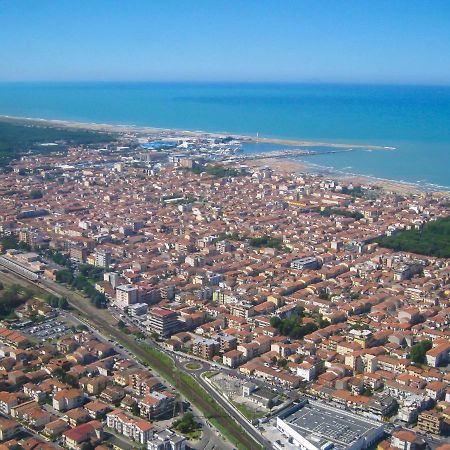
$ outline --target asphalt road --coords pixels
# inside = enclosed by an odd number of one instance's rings
[[[187,370],[185,367],[185,363],[175,360],[176,367],[180,370],[188,371],[191,376],[195,378],[200,385],[212,396],[215,401],[221,405],[230,416],[238,423],[258,442],[266,449],[271,449],[272,445],[256,430],[249,424],[247,420],[242,418],[235,408],[222,398],[213,387],[204,380],[201,375],[206,370]]]
[[[191,401],[208,417],[213,417],[237,440],[246,448],[250,450],[258,448],[255,441],[264,448],[270,449],[262,435],[258,433],[231,407],[209,386],[202,379],[199,383],[216,401],[226,411],[227,415],[218,415],[214,407],[201,395],[174,373],[168,373],[166,365],[143,349],[133,338],[123,333],[117,328],[115,320],[107,310],[94,307],[84,296],[64,286],[49,280],[40,280],[39,284],[21,278],[14,274],[0,272],[0,281],[3,277],[7,283],[15,282],[24,286],[31,285],[35,288],[65,297],[73,308],[77,310],[99,331],[106,334],[123,343],[137,357],[150,363],[153,369],[163,378],[175,378],[175,388],[182,392],[188,392]],[[175,366],[180,372],[188,373],[184,366],[180,364]],[[194,377],[198,380],[202,377]]]

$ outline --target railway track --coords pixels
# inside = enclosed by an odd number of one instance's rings
[[[108,335],[124,345],[136,356],[150,365],[153,370],[182,393],[185,397],[199,408],[205,416],[215,420],[246,449],[252,450],[263,448],[258,444],[237,424],[233,418],[227,415],[221,406],[216,403],[224,414],[219,414],[216,408],[212,405],[208,401],[181,378],[174,373],[160,360],[137,344],[135,340],[122,332],[116,327],[111,316],[107,310],[99,310],[89,303],[88,299],[62,285],[42,279],[38,283],[15,273],[0,273],[0,278],[6,278],[8,282],[17,282],[16,277],[20,277],[20,285],[31,285],[36,289],[64,296],[72,307],[78,311],[83,318],[93,325],[100,333]]]

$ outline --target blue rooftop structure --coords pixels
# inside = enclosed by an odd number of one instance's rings
[[[168,141],[161,140],[157,141],[154,141],[147,144],[142,144],[141,146],[145,149],[153,149],[155,150],[167,148],[173,148],[177,146],[177,143],[173,141]]]

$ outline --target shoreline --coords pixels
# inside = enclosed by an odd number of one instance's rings
[[[270,158],[248,161],[248,165],[252,167],[258,167],[267,166],[286,174],[314,174],[324,178],[328,178],[365,185],[376,186],[384,190],[394,192],[402,195],[406,195],[410,194],[417,195],[428,193],[440,196],[448,196],[450,192],[450,188],[446,188],[442,186],[421,185],[416,183],[389,179],[384,178],[344,172],[332,168],[290,159],[285,159]]]
[[[90,122],[80,122],[76,121],[0,115],[0,120],[23,122],[39,125],[70,128],[113,133],[139,133],[148,134],[167,133],[169,137],[181,136],[203,138],[215,138],[229,136],[247,143],[263,143],[290,146],[301,146],[316,147],[325,146],[333,148],[345,148],[366,149],[384,151],[394,151],[396,147],[388,147],[359,144],[334,143],[319,141],[306,141],[302,140],[260,137],[223,132],[194,131],[169,128],[150,127],[124,124],[109,124]],[[337,169],[299,161],[291,159],[263,158],[256,160],[249,160],[245,163],[251,166],[268,166],[285,173],[308,173],[331,178],[375,186],[394,192],[405,194],[415,194],[432,193],[438,195],[449,195],[450,187],[434,185],[432,183],[422,184],[345,172]]]
[[[346,148],[350,147],[364,149],[390,151],[395,150],[395,147],[380,146],[367,144],[343,143],[338,143],[319,141],[313,141],[297,139],[289,139],[253,136],[228,132],[221,132],[217,131],[211,132],[199,130],[194,131],[174,128],[164,128],[123,124],[110,124],[91,122],[82,122],[66,120],[0,115],[0,119],[6,119],[14,121],[34,123],[41,125],[45,125],[72,128],[79,128],[99,131],[120,132],[137,132],[149,134],[165,132],[166,133],[177,133],[189,136],[198,137],[222,137],[229,136],[246,142],[257,143],[266,143],[290,146],[306,146],[315,147],[324,146],[336,148]]]

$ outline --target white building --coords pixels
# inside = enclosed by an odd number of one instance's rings
[[[277,419],[277,429],[301,450],[328,450],[332,448],[337,448],[341,450],[359,450],[371,447],[384,436],[384,427],[380,424],[341,410],[317,403],[305,400],[299,404],[282,413]]]
[[[107,250],[97,250],[95,253],[95,264],[97,267],[101,267],[106,268],[110,266],[111,262],[111,252]]]
[[[129,306],[127,311],[129,316],[131,317],[135,317],[144,316],[148,311],[148,304],[144,303],[136,303]]]
[[[154,432],[154,427],[150,422],[132,417],[128,416],[122,410],[115,410],[107,414],[107,426],[122,435],[132,440],[141,444],[147,444],[148,441],[153,438]]]
[[[129,283],[128,285],[121,285],[116,288],[116,305],[122,309],[126,309],[129,305],[134,304],[138,302],[138,289]]]
[[[148,450],[186,450],[186,438],[175,433],[169,430],[165,430],[154,434],[156,435],[148,442],[147,446]]]
[[[308,362],[304,362],[300,364],[299,364],[297,368],[297,375],[303,378],[307,381],[311,381],[315,378],[316,374],[316,370],[314,365]]]

